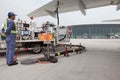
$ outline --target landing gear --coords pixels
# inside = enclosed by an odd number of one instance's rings
[[[58,58],[55,56],[50,56],[50,62],[53,63],[57,63],[58,62]]]
[[[47,54],[44,54],[44,57],[39,59],[39,61],[43,62],[48,61],[51,63],[57,63],[58,62],[58,58],[55,56],[51,56]]]

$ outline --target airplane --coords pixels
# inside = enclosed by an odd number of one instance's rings
[[[116,4],[117,8],[116,10],[120,10],[120,0],[53,0],[51,1],[45,5],[33,11],[26,16],[30,17],[33,16],[34,18],[46,16],[50,15],[51,16],[55,18],[57,18],[57,23],[56,34],[57,34],[55,37],[55,43],[57,44],[58,42],[63,40],[66,36],[66,34],[62,39],[58,39],[57,35],[58,37],[59,33],[58,34],[59,29],[59,15],[60,13],[64,13],[76,11],[82,11],[80,12],[84,15],[86,15],[86,10],[89,9],[96,8],[100,7],[113,5],[114,7]]]
[[[59,27],[59,14],[61,13],[65,13],[75,11],[82,11],[80,12],[84,15],[86,15],[86,10],[89,9],[96,8],[100,7],[114,5],[112,6],[117,6],[117,9],[115,10],[120,10],[120,0],[53,0],[51,1],[45,5],[33,11],[26,16],[30,17],[33,16],[34,18],[46,16],[50,15],[51,16],[55,18],[57,18],[57,26],[58,27]],[[55,31],[59,31],[58,28],[56,28],[58,29]],[[57,35],[59,34],[57,33],[56,33]],[[58,39],[57,41],[59,41]]]
[[[53,0],[51,1],[45,5],[35,10],[27,15],[27,16],[31,17],[29,16],[33,16],[34,18],[39,17],[47,16],[49,15],[53,17],[56,17],[56,14],[58,18],[58,16],[57,12],[59,13],[63,13],[75,11],[79,11],[80,10],[83,15],[86,15],[86,10],[89,9],[100,7],[106,6],[115,5],[117,6],[117,10],[120,10],[120,0]]]

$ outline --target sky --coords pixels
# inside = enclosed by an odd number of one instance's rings
[[[86,10],[87,14],[86,16],[82,15],[80,11],[71,12],[63,14],[60,14],[60,25],[66,25],[64,26],[71,25],[86,24],[99,23],[104,20],[119,19],[120,19],[120,11],[116,11],[116,6],[109,6],[105,7],[97,8]],[[30,19],[26,15],[36,9],[42,6],[52,0],[0,0],[0,25],[4,23],[7,17],[8,12],[12,12],[11,11],[17,14],[16,20],[20,19],[23,20],[27,21],[29,24]],[[53,23],[56,23],[56,19],[49,16],[44,17],[36,18],[35,21],[36,22],[38,27],[40,27],[42,23],[46,23],[44,22],[49,21]]]

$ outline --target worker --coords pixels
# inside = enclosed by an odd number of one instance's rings
[[[14,21],[16,16],[17,15],[12,12],[9,12],[8,14],[8,18],[6,22],[7,26],[6,24],[7,27],[5,32],[6,36],[6,42],[7,46],[6,53],[6,57],[7,65],[10,66],[17,65],[18,63],[14,58],[15,54],[15,50],[16,36],[16,26]],[[4,25],[4,27],[5,27],[5,26]]]
[[[31,19],[30,24],[30,28],[29,28],[31,36],[32,36],[32,41],[35,37],[35,30],[36,24],[34,20],[34,17],[32,16],[29,18]]]

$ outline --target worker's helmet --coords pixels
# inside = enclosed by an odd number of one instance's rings
[[[17,16],[15,13],[11,12],[9,12],[8,15],[9,19],[11,16]]]

